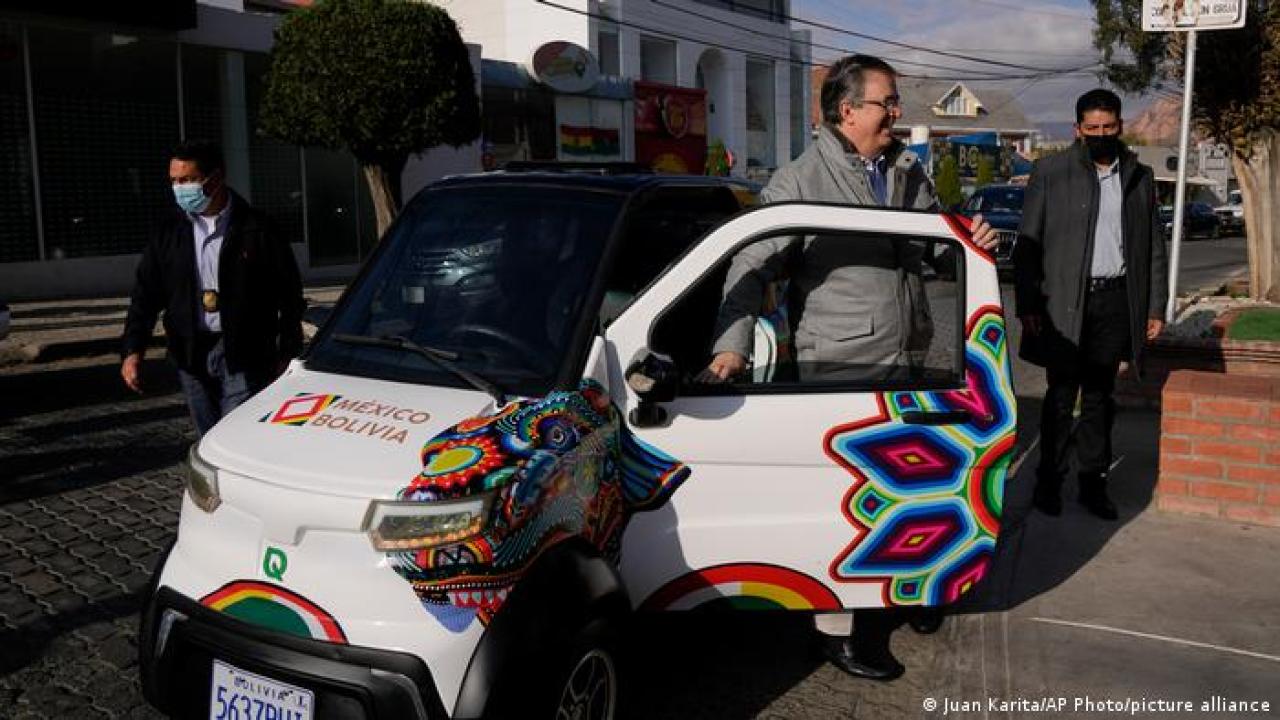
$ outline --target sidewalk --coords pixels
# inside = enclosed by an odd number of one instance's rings
[[[1017,467],[1008,480],[1000,545],[989,575],[935,636],[920,636],[905,628],[893,634],[893,650],[909,669],[902,679],[885,685],[854,680],[822,661],[810,647],[812,622],[805,616],[737,613],[720,617],[668,617],[638,637],[629,676],[633,686],[653,689],[629,700],[622,717],[902,718],[974,718],[1122,717],[1280,718],[1280,530],[1158,513],[1151,498],[1157,478],[1159,413],[1149,410],[1122,409],[1116,422],[1114,495],[1123,517],[1114,523],[1092,518],[1074,502],[1074,484],[1068,484],[1064,515],[1052,519],[1029,510],[1043,372],[1014,360],[1020,419]],[[0,357],[19,357],[0,373],[33,373],[27,377],[0,379],[0,397],[53,397],[78,391],[67,376],[91,371],[105,377],[80,384],[123,393],[108,367],[52,372],[58,360],[84,355],[115,356],[127,302],[124,298],[14,304],[14,329],[0,347]],[[48,473],[66,473],[65,445],[81,448],[99,424],[117,433],[115,415],[92,414],[43,426],[10,426],[10,433],[46,447]],[[309,333],[331,308],[343,287],[307,287]],[[1193,712],[1105,709],[1096,702],[1195,701]],[[181,401],[133,412],[160,425],[182,414]],[[1268,710],[1238,712],[1200,707],[1217,699],[1270,703]],[[1065,698],[1062,710],[1035,710],[1028,702]],[[8,678],[15,684],[39,677],[36,666]],[[1012,322],[1011,341],[1016,348],[1019,326]],[[116,457],[118,449],[97,450],[102,457]],[[37,412],[39,423],[57,413]]]
[[[112,297],[11,303],[12,320],[9,336],[0,343],[0,369],[23,365],[77,358],[117,354],[129,301],[128,297]],[[304,335],[310,339],[346,287],[342,285],[321,285],[303,288],[307,304],[303,325]],[[158,322],[152,344],[157,347],[164,345],[163,329]]]

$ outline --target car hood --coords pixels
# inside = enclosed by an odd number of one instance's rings
[[[199,453],[205,461],[224,471],[282,486],[336,496],[391,499],[422,471],[421,449],[431,438],[462,420],[493,410],[493,400],[482,392],[445,387],[402,383],[310,371],[296,361],[280,379],[225,417],[199,443]]]

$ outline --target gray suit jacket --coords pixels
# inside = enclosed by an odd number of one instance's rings
[[[750,358],[755,322],[767,285],[778,278],[789,277],[790,317],[800,316],[795,332],[795,346],[802,373],[812,375],[819,366],[834,371],[849,366],[915,366],[928,347],[933,330],[920,276],[921,252],[897,240],[873,239],[856,242],[821,235],[774,237],[748,245],[734,256],[726,281],[712,352],[732,351]],[[865,170],[833,130],[824,126],[816,143],[793,162],[778,170],[762,194],[763,202],[806,201],[878,206]],[[897,142],[888,151],[887,195],[889,207],[934,210],[938,205],[934,189],[915,155]]]

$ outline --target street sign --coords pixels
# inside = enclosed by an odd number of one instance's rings
[[[1228,29],[1244,27],[1245,21],[1247,0],[1143,0],[1142,13],[1142,28],[1146,32]]]

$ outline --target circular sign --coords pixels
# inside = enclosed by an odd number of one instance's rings
[[[555,41],[543,45],[535,51],[530,66],[532,75],[538,80],[554,90],[565,93],[580,93],[588,91],[596,85],[600,76],[598,64],[594,56],[586,49],[568,41]]]

